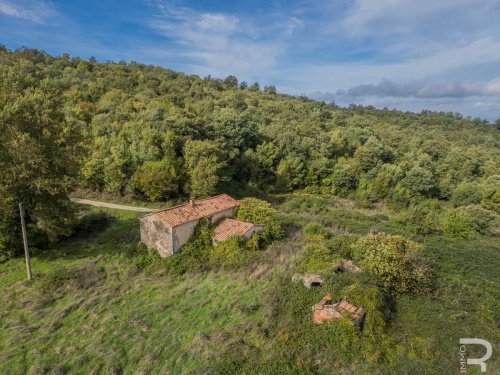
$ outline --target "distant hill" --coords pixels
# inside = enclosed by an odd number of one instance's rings
[[[204,196],[221,190],[242,195],[249,190],[263,192],[287,192],[299,190],[348,196],[368,205],[383,200],[404,205],[426,198],[448,199],[464,191],[480,192],[475,200],[491,208],[498,197],[498,180],[500,160],[499,151],[499,126],[477,119],[465,118],[458,114],[429,112],[413,113],[356,106],[345,108],[300,97],[278,94],[274,86],[260,88],[258,84],[239,83],[235,76],[219,79],[191,76],[163,68],[135,63],[100,63],[64,55],[57,57],[30,48],[12,51],[2,48],[0,52],[0,74],[16,84],[18,90],[48,82],[62,94],[64,116],[71,131],[82,135],[84,150],[79,156],[80,170],[77,185],[81,188],[115,194],[140,193],[153,200],[184,196]]]

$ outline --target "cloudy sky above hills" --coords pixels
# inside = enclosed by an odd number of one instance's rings
[[[261,85],[274,84],[280,92],[309,96],[343,105],[354,103],[418,111],[424,108],[462,113],[494,120],[500,117],[500,0],[411,0],[265,1],[192,1],[136,0],[74,1],[0,0],[0,42],[11,49],[26,46],[45,50],[52,54],[68,53],[85,58],[94,56],[101,61],[121,59],[159,65],[201,76],[211,75],[222,78],[230,74],[248,82],[258,81]]]

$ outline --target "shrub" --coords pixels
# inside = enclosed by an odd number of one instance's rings
[[[189,272],[192,273],[201,272],[208,269],[209,258],[207,249],[197,247],[188,244],[184,246],[180,252],[174,256],[164,258],[163,265],[168,273],[174,275],[181,275]]]
[[[301,157],[297,156],[287,156],[281,160],[276,170],[277,182],[277,186],[280,191],[290,191],[299,188],[304,187],[305,171],[304,162]]]
[[[148,249],[143,243],[139,243],[136,248],[138,254],[134,260],[135,270],[139,271],[143,271],[148,268],[159,263],[160,257],[157,251]]]
[[[427,195],[435,186],[435,178],[433,172],[429,168],[422,166],[418,165],[414,165],[410,170],[406,172],[405,176],[401,182],[401,185],[407,189],[411,194],[413,196]]]
[[[488,178],[485,183],[485,188],[483,193],[483,197],[480,203],[485,208],[498,214],[500,214],[500,175],[495,175]]]
[[[210,258],[210,264],[212,268],[236,268],[246,263],[256,255],[256,252],[251,249],[246,245],[245,241],[236,236],[232,236],[226,240],[219,243],[211,249],[209,250]]]
[[[498,216],[493,212],[489,210],[485,209],[479,205],[469,205],[460,207],[456,210],[466,213],[470,217],[474,230],[479,233],[486,234],[490,233],[490,230],[495,226],[495,222],[498,223]]]
[[[281,226],[277,220],[276,215],[276,210],[271,207],[270,203],[256,198],[245,198],[239,201],[240,203],[236,217],[237,221],[238,220],[264,225],[264,229],[261,231],[256,233],[256,237],[257,237],[262,246],[264,246],[275,240],[279,239],[283,237],[283,232]]]
[[[65,288],[74,287],[80,289],[87,289],[95,285],[103,279],[104,275],[104,269],[100,266],[93,262],[90,262],[85,264],[65,267],[59,267],[50,271],[42,277],[39,287],[43,293],[48,293],[60,290]]]
[[[352,245],[356,240],[353,236],[337,235],[329,239],[326,243],[327,247],[334,253],[338,255],[343,258],[352,259]]]
[[[399,216],[398,221],[404,225],[408,229],[420,235],[428,235],[439,231],[439,217],[436,209],[420,204],[416,204],[411,206],[404,212]]]
[[[456,209],[452,209],[445,212],[441,220],[441,228],[444,233],[454,237],[464,238],[468,238],[475,234],[474,224],[472,219],[468,212],[462,210]]]
[[[479,184],[467,182],[463,182],[458,185],[453,191],[452,195],[450,199],[454,206],[455,207],[479,204],[483,196],[483,190]]]
[[[384,233],[377,233],[368,235],[359,239],[353,246],[353,252],[354,256],[360,263],[362,268],[375,275],[380,279],[382,285],[388,292],[398,294],[412,292],[422,292],[427,290],[430,286],[430,269],[421,255],[421,249],[419,245],[398,235],[391,235]]]
[[[73,233],[76,235],[87,235],[106,228],[113,220],[113,216],[103,211],[98,211],[96,212],[92,212],[86,213],[81,216],[76,223],[73,228]]]
[[[324,198],[320,196],[314,195],[301,195],[297,196],[293,196],[291,199],[287,199],[281,207],[288,212],[305,212],[313,214],[319,214],[328,212],[328,206],[331,205],[331,202]]]
[[[304,235],[306,239],[311,240],[320,240],[325,239],[328,235],[329,233],[327,229],[322,225],[318,223],[308,223],[304,228]]]
[[[347,196],[351,190],[355,190],[357,188],[359,173],[359,166],[356,160],[353,159],[347,160],[341,157],[335,166],[332,179],[332,193],[338,195],[343,196]]]
[[[325,244],[319,243],[310,243],[304,247],[304,251],[299,261],[298,267],[300,272],[319,272],[324,271],[331,268],[341,261],[340,259],[334,256]]]

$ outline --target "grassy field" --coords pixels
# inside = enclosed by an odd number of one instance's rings
[[[33,251],[32,265],[34,276],[32,284],[25,281],[24,259],[14,259],[0,265],[0,374],[57,374],[242,373],[252,374],[295,373],[405,373],[410,374],[459,373],[459,337],[482,337],[494,345],[494,354],[487,363],[489,373],[499,373],[500,265],[498,239],[482,236],[465,241],[439,236],[419,237],[406,232],[398,225],[390,211],[382,207],[373,210],[357,208],[347,201],[303,195],[272,197],[288,237],[271,246],[255,261],[238,270],[169,276],[159,266],[143,270],[137,266],[138,213],[107,210],[115,219],[106,227],[62,241],[51,250]],[[431,293],[383,301],[381,325],[358,332],[333,325],[316,326],[311,321],[311,305],[319,301],[326,291],[338,296],[353,283],[370,287],[374,281],[365,274],[333,273],[325,275],[326,284],[312,291],[290,282],[305,243],[301,227],[310,222],[322,223],[334,235],[360,236],[374,230],[402,234],[422,244],[435,272],[434,287]],[[479,373],[477,366],[469,366],[468,373]],[[471,347],[467,353],[482,356]]]

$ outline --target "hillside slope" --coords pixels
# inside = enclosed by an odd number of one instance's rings
[[[399,210],[410,208],[411,224],[419,224],[419,231],[430,232],[438,230],[438,224],[429,212],[441,207],[464,207],[465,212],[451,213],[449,222],[465,222],[465,226],[475,226],[474,231],[491,232],[489,223],[471,223],[478,218],[486,217],[490,222],[500,210],[500,177],[499,127],[477,119],[463,118],[460,114],[424,112],[417,114],[355,106],[344,108],[303,98],[278,94],[273,86],[261,89],[257,83],[249,85],[233,76],[218,79],[190,76],[167,69],[135,63],[101,63],[62,55],[57,57],[32,49],[9,51],[2,47],[0,51],[0,132],[5,137],[0,147],[0,216],[0,257],[22,252],[18,240],[19,227],[15,202],[23,202],[28,212],[29,225],[37,234],[37,240],[54,239],[70,233],[74,216],[67,195],[76,188],[85,194],[98,192],[120,198],[168,202],[225,192],[238,196],[303,191],[349,197],[365,207],[384,201]]]
[[[0,49],[0,74],[6,82],[11,82],[7,95],[39,84],[45,80],[63,92],[64,113],[71,131],[82,133],[87,152],[81,155],[80,185],[91,190],[102,190],[118,194],[134,191],[143,193],[151,199],[163,199],[180,195],[204,195],[219,189],[237,190],[245,186],[280,192],[307,188],[311,190],[346,195],[354,193],[360,199],[368,203],[384,199],[403,202],[420,197],[449,199],[459,184],[467,182],[479,188],[490,186],[500,164],[498,126],[487,125],[479,119],[467,119],[458,114],[424,112],[417,114],[355,106],[343,108],[311,100],[276,94],[274,87],[259,88],[258,84],[248,85],[231,76],[223,80],[209,77],[203,79],[166,69],[134,63],[103,63],[66,56],[54,57],[39,51],[26,49],[12,52]],[[162,184],[157,180],[167,178],[172,181],[169,185]]]
[[[137,249],[139,213],[105,209],[116,218],[107,228],[99,227],[91,235],[85,234],[62,241],[48,251],[33,250],[34,283],[26,283],[23,260],[19,258],[0,264],[0,373],[5,374],[61,374],[180,373],[253,374],[356,373],[377,374],[454,373],[459,371],[459,337],[482,337],[497,345],[500,335],[497,325],[500,296],[498,244],[493,237],[480,236],[472,240],[452,239],[437,235],[413,238],[425,245],[425,254],[432,262],[436,278],[433,291],[427,294],[401,296],[395,300],[388,297],[376,308],[368,304],[367,323],[361,333],[337,324],[318,326],[312,323],[311,306],[328,292],[338,299],[347,288],[360,284],[365,292],[373,289],[373,279],[365,273],[359,274],[324,272],[325,285],[309,290],[291,282],[304,256],[303,249],[316,242],[303,235],[299,228],[310,222],[323,223],[332,235],[333,244],[342,244],[334,238],[355,238],[375,230],[412,236],[398,225],[391,212],[356,207],[342,208],[342,200],[296,195],[276,196],[274,202],[282,221],[288,223],[288,239],[274,244],[256,260],[238,269],[190,273],[179,276],[168,276],[159,259],[145,267],[143,252]],[[494,355],[487,363],[489,373],[496,373],[500,368],[499,357]],[[383,319],[371,324],[379,310]],[[343,253],[333,246],[335,258]],[[351,293],[349,299],[365,298]]]

